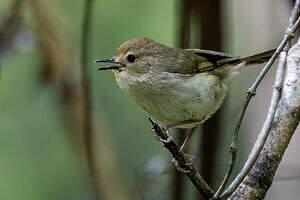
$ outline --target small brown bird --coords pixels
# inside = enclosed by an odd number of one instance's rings
[[[99,68],[98,70],[105,70],[112,69],[115,75],[117,82],[121,88],[129,92],[135,101],[152,116],[164,124],[160,127],[166,131],[171,127],[188,128],[192,128],[181,147],[182,151],[198,125],[206,120],[218,110],[224,99],[228,90],[229,83],[237,76],[244,66],[251,64],[261,63],[266,61],[271,57],[275,50],[272,50],[244,58],[234,57],[228,54],[214,51],[195,49],[184,49],[172,48],[156,42],[147,38],[136,38],[128,41],[122,44],[116,51],[115,55],[112,59],[98,60],[94,62],[112,63],[117,65]]]

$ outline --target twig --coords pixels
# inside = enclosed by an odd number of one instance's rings
[[[293,9],[290,16],[289,21],[289,26],[291,27],[296,21],[299,16],[300,12],[300,1],[298,0],[296,0],[295,5],[294,3]]]
[[[83,116],[83,134],[84,142],[86,153],[87,160],[91,182],[97,199],[101,199],[100,197],[99,184],[97,178],[98,178],[97,173],[97,169],[96,164],[94,160],[94,156],[92,138],[92,130],[91,107],[91,102],[89,90],[90,86],[89,85],[90,80],[89,79],[89,74],[87,69],[88,63],[87,58],[88,39],[89,33],[90,17],[92,14],[92,0],[85,0],[85,7],[82,28],[81,54],[81,80],[83,108],[82,112]]]
[[[230,149],[230,151],[232,155],[226,174],[222,182],[215,195],[214,196],[215,199],[217,199],[223,191],[228,182],[234,166],[236,158],[237,150],[237,139],[241,124],[247,108],[251,99],[255,94],[257,88],[260,83],[265,75],[281,52],[286,44],[292,37],[298,25],[294,26],[294,30],[290,30],[291,35],[288,33],[289,29],[293,27],[293,23],[295,23],[295,20],[299,14],[299,9],[293,9],[293,11],[290,18],[290,24],[285,36],[283,40],[279,46],[274,54],[264,68],[257,78],[255,82],[247,92],[247,97],[245,102],[240,113],[236,127],[233,135],[231,144]],[[298,8],[299,6],[299,1],[297,1],[294,8]]]
[[[185,173],[200,192],[203,196],[207,199],[211,198],[214,194],[214,192],[192,165],[190,165],[186,159],[184,154],[179,148],[174,141],[169,141],[171,142],[163,142],[165,148],[167,148],[178,162],[179,166],[185,171]],[[164,140],[168,140],[169,138],[167,134],[163,131],[161,129],[150,117],[149,120],[153,126],[152,129],[154,131]]]
[[[247,92],[247,98],[245,102],[239,115],[238,121],[233,135],[232,140],[230,147],[230,150],[229,150],[232,156],[230,162],[229,161],[229,166],[227,170],[226,174],[222,182],[214,196],[213,199],[218,199],[228,182],[233,170],[235,164],[237,151],[237,143],[238,133],[244,116],[249,103],[251,98],[253,95],[252,96],[250,95],[252,94]]]
[[[240,184],[244,179],[253,166],[259,155],[264,145],[271,127],[272,122],[274,117],[277,105],[280,97],[281,91],[281,87],[283,80],[283,75],[285,64],[281,64],[278,69],[276,79],[274,85],[273,95],[266,120],[251,153],[250,154],[247,161],[242,169],[238,175],[225,192],[221,196],[221,198],[225,198],[229,197]],[[238,132],[244,115],[247,107],[251,99],[255,94],[257,88],[260,83],[265,75],[277,58],[286,45],[288,41],[292,39],[297,28],[300,22],[300,18],[296,15],[292,15],[292,17],[298,17],[297,21],[293,24],[288,27],[284,38],[271,58],[262,71],[259,75],[254,83],[248,91],[247,99],[244,105],[238,121],[238,123],[233,137],[231,149],[232,150],[232,158],[228,170],[224,179],[218,191],[223,189],[227,183],[233,168],[236,155],[236,147]],[[299,6],[299,3],[296,3],[294,7]],[[217,198],[219,197],[216,195],[214,196]],[[289,21],[295,21],[294,19]],[[221,193],[219,191],[218,195]]]
[[[299,123],[300,117],[300,95],[299,97],[300,89],[299,85],[300,69],[300,40],[296,43],[288,53],[287,60],[287,67],[286,71],[280,99],[277,105],[276,111],[267,140],[257,160],[251,170],[243,181],[230,197],[229,199],[235,200],[236,199],[249,199],[261,200],[265,198],[266,193],[270,187],[274,179],[275,174],[291,139]],[[284,58],[286,54],[284,52],[281,57]],[[285,62],[280,62],[280,66],[283,63]]]

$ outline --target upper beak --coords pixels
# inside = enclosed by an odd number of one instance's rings
[[[112,57],[112,59],[106,59],[100,60],[96,60],[95,63],[100,63],[98,62],[105,63],[111,63],[118,64],[120,65],[111,66],[107,66],[96,69],[98,70],[102,70],[115,69],[119,69],[121,67],[119,62],[115,61]]]

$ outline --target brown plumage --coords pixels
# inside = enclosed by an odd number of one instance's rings
[[[241,58],[239,57],[234,57],[229,54],[224,53],[215,51],[208,50],[194,49],[186,49],[172,48],[156,42],[148,38],[137,38],[128,41],[122,44],[116,51],[116,57],[124,57],[126,52],[135,51],[142,52],[143,56],[151,56],[158,60],[159,59],[164,59],[169,56],[170,60],[170,65],[166,66],[166,70],[173,73],[188,74],[198,73],[212,70],[223,66],[227,64],[238,64],[243,62],[247,65],[261,63],[266,61],[272,56],[276,49],[271,50],[261,53]],[[180,62],[185,64],[179,65],[172,65],[172,63],[176,63]],[[176,61],[172,59],[172,54],[176,60]],[[137,54],[134,56],[138,57],[141,55]]]
[[[272,56],[273,50],[242,58],[232,56],[228,54],[214,51],[195,49],[184,49],[172,48],[156,42],[147,38],[136,38],[128,41],[122,44],[117,50],[113,59],[99,60],[95,62],[103,62],[117,64],[113,66],[98,68],[102,70],[112,69],[115,75],[116,80],[120,87],[128,92],[138,104],[152,116],[164,124],[165,131],[170,127],[193,128],[206,120],[219,109],[227,93],[229,84],[239,73],[245,65],[264,62]]]

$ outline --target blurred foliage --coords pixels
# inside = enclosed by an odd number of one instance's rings
[[[25,199],[88,199],[90,192],[87,184],[86,169],[65,132],[69,131],[64,124],[62,109],[58,103],[59,99],[53,88],[40,84],[41,63],[30,28],[34,25],[27,6],[25,11],[26,21],[23,28],[29,32],[28,40],[14,41],[17,43],[7,56],[1,57],[0,108],[0,131],[0,155],[1,159],[0,174],[0,199],[18,200]],[[116,161],[126,182],[126,187],[132,190],[135,184],[137,168],[144,163],[149,156],[159,153],[160,149],[150,133],[146,131],[149,127],[147,123],[147,116],[125,93],[120,91],[114,80],[111,72],[100,73],[93,71],[96,67],[93,62],[96,58],[104,58],[113,56],[115,48],[121,43],[131,38],[145,36],[162,41],[170,45],[174,43],[175,19],[175,1],[116,1],[96,0],[94,4],[94,13],[92,27],[89,62],[89,70],[91,74],[92,84],[94,124],[107,132],[112,149],[116,157]],[[58,15],[63,14],[63,19],[66,25],[63,30],[58,30],[67,36],[68,42],[75,56],[79,51],[83,5],[82,0],[57,0]],[[7,12],[10,1],[0,1],[1,14]],[[78,71],[76,65],[73,70]],[[27,42],[32,39],[32,43]]]
[[[41,75],[43,62],[33,30],[36,24],[31,15],[30,6],[26,5],[22,8],[24,19],[21,26],[22,30],[14,38],[9,52],[5,54],[0,54],[0,140],[0,199],[15,200],[34,200],[61,199],[84,200],[93,199],[89,184],[86,166],[79,155],[80,150],[75,147],[70,139],[69,135],[73,133],[66,125],[66,117],[57,90],[49,85],[43,84]],[[89,49],[88,68],[91,78],[91,86],[93,121],[93,126],[97,131],[97,140],[103,140],[108,148],[105,157],[99,157],[99,164],[110,167],[113,163],[116,173],[121,175],[121,181],[120,185],[124,187],[128,196],[138,199],[167,199],[169,186],[168,176],[156,176],[156,173],[166,174],[169,170],[161,160],[170,161],[170,156],[153,137],[149,129],[148,116],[125,92],[121,91],[114,79],[113,72],[95,72],[96,67],[93,60],[112,57],[116,48],[123,42],[129,39],[139,37],[148,37],[170,46],[176,46],[178,33],[177,0],[154,0],[150,1],[132,0],[95,0],[93,4],[93,11]],[[259,51],[272,47],[280,39],[282,25],[285,19],[275,23],[278,34],[269,34],[265,29],[261,29],[268,39],[267,42],[256,42],[258,35],[265,35],[248,33],[244,35],[239,33],[251,30],[246,22],[237,28],[233,28],[228,19],[232,19],[237,25],[240,19],[255,21],[242,13],[249,8],[236,0],[234,4],[237,8],[232,12],[230,3],[224,1],[225,44],[228,52],[238,52],[242,55],[248,54],[257,44],[263,46]],[[72,52],[71,58],[74,64],[71,69],[75,74],[79,72],[79,59],[83,10],[83,0],[39,0],[53,2],[55,12],[53,16],[54,23],[60,20],[62,25],[57,32],[63,35],[64,42]],[[221,181],[229,155],[227,152],[231,133],[234,126],[232,122],[237,116],[243,96],[239,93],[247,87],[258,69],[248,69],[246,74],[236,80],[239,84],[235,84],[229,97],[230,104],[225,109],[226,116],[222,126],[224,133],[219,152],[220,157],[217,162],[218,175],[217,179]],[[0,15],[9,12],[9,6],[13,0],[0,0]],[[249,138],[245,132],[251,126],[245,126],[239,145],[249,144]],[[149,159],[158,158],[159,162],[155,167],[156,171],[149,169]],[[239,166],[245,158],[241,148],[238,155]],[[191,143],[192,149],[196,155],[197,135]],[[189,182],[188,197],[192,197],[195,190]],[[105,178],[105,184],[114,189],[114,183]],[[145,171],[150,171],[151,180],[145,180]],[[257,131],[261,123],[256,120],[253,133]],[[268,0],[268,5],[273,5],[273,0]],[[107,162],[109,156],[113,157],[111,162]],[[251,34],[255,39],[246,39]],[[236,9],[244,6],[244,10]],[[264,102],[266,94],[263,94],[263,100]],[[0,24],[4,22],[1,17]],[[103,150],[101,145],[98,150]],[[144,187],[150,187],[146,191]]]

